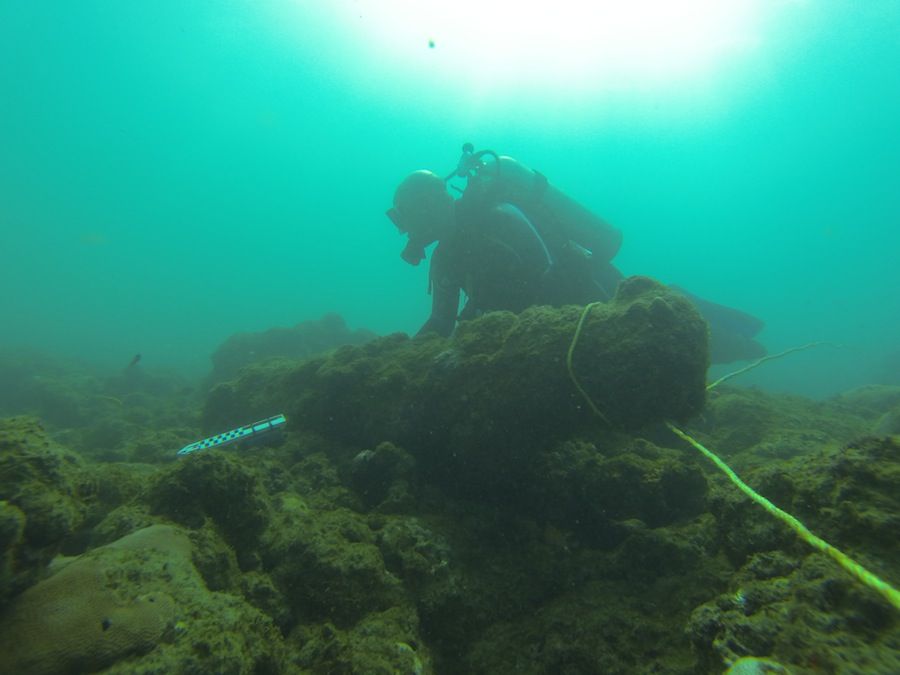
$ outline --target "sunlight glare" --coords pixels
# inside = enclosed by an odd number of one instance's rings
[[[355,38],[373,45],[379,63],[392,62],[394,66],[466,81],[477,86],[531,86],[545,90],[556,87],[597,89],[669,84],[708,73],[730,55],[751,49],[757,44],[762,0],[576,0],[556,0],[552,2],[515,2],[508,0],[443,2],[432,0],[359,0],[348,4],[336,3],[345,12],[341,23],[354,26]]]

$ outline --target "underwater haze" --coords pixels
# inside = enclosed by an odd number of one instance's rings
[[[148,367],[171,368],[193,377],[207,372],[211,353],[231,334],[299,323],[335,311],[353,328],[414,333],[430,313],[426,265],[411,268],[398,257],[404,243],[385,215],[397,183],[410,171],[427,167],[443,175],[453,170],[464,141],[516,158],[623,231],[625,241],[615,262],[625,274],[646,274],[762,318],[767,324],[760,338],[771,353],[817,341],[829,343],[759,367],[740,382],[819,397],[868,383],[900,384],[900,133],[900,4],[894,0],[734,0],[655,3],[551,3],[553,8],[494,11],[467,3],[333,2],[108,2],[0,2],[0,347],[34,349],[111,368],[123,368],[137,352]]]

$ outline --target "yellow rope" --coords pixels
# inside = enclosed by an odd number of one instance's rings
[[[611,426],[608,419],[595,405],[591,398],[582,387],[575,376],[573,366],[573,354],[585,320],[590,310],[595,306],[599,304],[604,304],[601,302],[594,302],[586,305],[582,312],[574,334],[567,353],[566,363],[570,377],[574,385],[594,413],[598,416],[609,426]]]
[[[900,612],[900,592],[838,549],[814,534],[795,517],[776,506],[745,483],[740,478],[729,466],[714,453],[667,420],[666,426],[676,435],[699,451],[706,457],[731,480],[733,484],[753,501],[760,505],[769,513],[787,525],[802,539],[813,548],[830,556],[838,565],[862,583],[878,593]],[[594,404],[590,397],[578,383],[572,364],[574,351],[586,317],[593,306],[602,303],[594,302],[584,307],[568,350],[566,362],[571,379],[593,412],[609,424],[607,419]],[[708,391],[726,380],[752,369],[764,362],[825,343],[814,342],[773,355],[764,357],[741,369],[722,377],[706,387]]]
[[[900,592],[842,552],[811,532],[798,520],[793,516],[779,508],[742,481],[732,469],[716,455],[690,436],[669,422],[665,422],[669,429],[678,436],[693,446],[711,461],[745,494],[771,514],[786,524],[806,542],[815,549],[827,554],[845,570],[864,584],[884,597],[895,609],[900,610]]]
[[[753,369],[765,362],[779,358],[795,352],[830,343],[818,341],[791,348],[777,354],[765,356],[746,366],[723,376],[706,387],[708,391],[729,379]]]

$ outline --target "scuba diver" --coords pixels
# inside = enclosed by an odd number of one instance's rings
[[[408,239],[400,257],[415,267],[425,258],[425,248],[438,241],[432,253],[429,274],[429,290],[432,295],[432,312],[417,335],[435,332],[443,336],[451,335],[458,320],[469,320],[489,311],[504,310],[518,313],[533,305],[584,304],[611,299],[623,275],[611,262],[621,246],[622,233],[550,184],[546,177],[511,158],[486,150],[475,152],[472,144],[466,143],[456,170],[445,178],[426,170],[414,171],[399,184],[387,216]],[[764,356],[765,348],[753,339],[764,324],[751,315],[701,299],[677,288],[691,300],[710,325],[712,362],[719,363]],[[449,182],[456,176],[467,180],[463,191]],[[460,313],[460,294],[465,293],[466,303]],[[456,199],[447,187],[461,191]]]

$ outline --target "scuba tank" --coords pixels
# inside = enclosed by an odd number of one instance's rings
[[[593,267],[611,261],[619,250],[622,239],[621,231],[599,217],[551,184],[544,175],[527,167],[511,157],[501,156],[490,150],[475,151],[472,143],[465,143],[457,169],[447,177],[447,182],[454,177],[466,178],[467,183],[460,200],[463,206],[481,207],[506,202],[515,206],[530,220],[555,257],[579,252],[584,256],[588,251]]]

